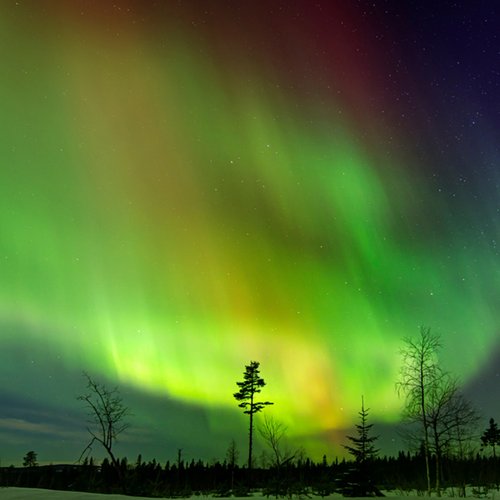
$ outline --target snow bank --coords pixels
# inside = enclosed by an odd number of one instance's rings
[[[133,497],[113,494],[111,495],[91,493],[59,491],[53,490],[30,488],[0,487],[0,500],[126,500],[146,500],[146,497]],[[151,498],[147,498],[147,500],[151,500]]]
[[[30,488],[0,487],[0,500],[151,500],[151,497],[136,497],[114,494],[105,494],[61,491],[53,490]],[[391,491],[387,495],[390,500],[422,500],[429,497],[416,496],[412,495],[405,496],[393,495]],[[254,495],[241,500],[274,500],[274,497],[266,497],[258,495]],[[191,497],[189,500],[215,500],[210,496],[199,495]],[[498,492],[491,492],[485,497],[489,500],[493,500],[500,499]],[[337,494],[324,498],[323,500],[338,500],[344,497]],[[443,498],[449,498],[453,496],[443,492]],[[348,500],[367,500],[366,498],[362,499],[351,498]],[[312,497],[313,499],[322,500],[320,497]],[[234,496],[226,500],[236,500]],[[475,498],[471,495],[466,498]],[[220,500],[226,499],[216,499]]]

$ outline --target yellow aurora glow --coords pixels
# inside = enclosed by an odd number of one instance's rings
[[[498,315],[492,310],[490,292],[496,284],[495,255],[487,248],[474,246],[467,235],[446,239],[447,232],[429,239],[431,219],[415,215],[422,198],[428,200],[429,211],[445,225],[456,222],[404,153],[389,160],[362,142],[346,103],[325,91],[326,104],[302,109],[291,94],[271,83],[278,75],[253,63],[247,69],[233,68],[209,45],[200,50],[189,31],[167,29],[163,35],[131,30],[120,38],[75,20],[55,30],[61,39],[39,32],[44,51],[32,50],[34,44],[17,48],[23,64],[10,57],[6,64],[17,77],[4,92],[3,103],[23,102],[21,115],[13,104],[4,111],[1,196],[3,265],[0,289],[0,314],[4,321],[30,324],[35,331],[51,331],[50,339],[33,337],[32,342],[49,342],[71,368],[89,370],[148,391],[203,404],[209,414],[214,407],[234,408],[234,384],[249,359],[259,360],[268,386],[265,393],[295,435],[312,434],[348,426],[358,410],[361,393],[380,404],[376,419],[392,422],[399,418],[400,403],[394,392],[402,336],[418,332],[419,324],[435,324],[450,348],[449,367],[471,377],[495,340]],[[12,41],[27,30],[18,24],[3,27]],[[464,344],[472,332],[481,336],[481,342]]]

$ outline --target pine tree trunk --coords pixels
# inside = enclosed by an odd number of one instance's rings
[[[250,413],[250,417],[249,436],[249,444],[248,465],[248,470],[251,471],[252,467],[252,456],[253,436],[253,413]]]

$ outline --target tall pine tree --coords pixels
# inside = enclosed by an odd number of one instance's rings
[[[266,385],[264,379],[261,378],[259,369],[260,363],[252,360],[249,365],[245,365],[244,380],[236,383],[240,390],[233,394],[234,398],[240,402],[238,406],[244,409],[244,413],[249,415],[249,441],[248,466],[249,472],[252,468],[253,428],[254,430],[253,419],[254,414],[261,411],[266,406],[274,403],[266,401],[267,402],[256,401],[256,395],[261,392],[262,388]]]

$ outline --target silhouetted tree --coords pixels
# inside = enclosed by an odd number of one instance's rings
[[[456,451],[463,454],[463,447],[472,434],[471,428],[477,423],[478,417],[476,411],[468,401],[460,394],[457,380],[444,372],[443,376],[437,388],[430,392],[427,404],[428,408],[428,419],[431,437],[430,448],[435,454],[435,488],[437,495],[441,496],[442,470],[442,460],[445,453],[452,453]]]
[[[284,441],[286,434],[287,427],[281,422],[276,420],[272,417],[264,416],[264,421],[258,428],[259,433],[264,441],[270,449],[272,453],[269,463],[271,477],[266,491],[266,495],[281,496],[292,496],[292,490],[300,486],[300,477],[294,477],[291,466],[297,452],[291,452],[286,446]]]
[[[229,466],[233,468],[237,465],[239,457],[239,451],[238,451],[236,443],[234,439],[231,439],[231,440],[226,451],[226,461],[228,465]]]
[[[492,417],[489,421],[489,426],[484,432],[481,437],[481,449],[483,450],[488,447],[492,448],[493,457],[497,458],[496,457],[496,446],[500,445],[500,430],[498,429],[498,425]]]
[[[105,386],[96,382],[86,373],[84,373],[87,383],[87,393],[76,398],[84,403],[88,411],[88,425],[87,430],[91,436],[91,440],[82,453],[80,459],[87,453],[91,451],[93,443],[96,442],[103,446],[108,455],[121,483],[123,489],[124,487],[122,469],[119,462],[113,452],[113,446],[119,435],[130,426],[125,422],[125,418],[130,414],[129,409],[125,406],[117,388],[110,390]]]
[[[419,437],[422,441],[426,467],[427,487],[429,495],[431,489],[430,466],[430,458],[432,451],[435,458],[435,489],[437,496],[441,496],[442,470],[442,460],[445,452],[452,453],[457,450],[462,454],[464,445],[471,435],[471,428],[477,421],[477,414],[473,407],[459,392],[458,381],[447,372],[442,370],[438,363],[438,352],[441,347],[439,336],[431,334],[430,329],[421,327],[419,340],[405,339],[406,346],[402,349],[403,363],[397,388],[399,393],[405,395],[405,416],[408,421],[418,424],[421,432]]]
[[[378,436],[370,436],[369,434],[374,424],[368,424],[367,421],[369,413],[369,409],[365,409],[364,404],[364,398],[362,397],[361,411],[357,414],[360,416],[360,423],[355,426],[357,430],[357,436],[347,436],[347,440],[351,441],[352,445],[344,445],[344,447],[355,459],[356,463],[365,463],[373,459],[377,456],[378,452],[373,443],[378,439]]]
[[[230,442],[226,452],[226,461],[228,466],[231,473],[231,477],[230,488],[232,492],[234,488],[234,475],[235,469],[237,465],[239,456],[239,452],[237,448],[236,443],[233,438]]]
[[[452,478],[450,473],[450,479],[454,480],[460,489],[459,496],[465,497],[467,484],[466,479],[466,456],[470,455],[472,451],[474,442],[477,438],[477,423],[479,420],[479,416],[476,410],[463,394],[457,391],[450,400],[446,407],[445,411],[442,418],[441,427],[446,429],[443,441],[445,450],[450,458],[453,455],[455,464],[453,471],[456,476]]]
[[[429,402],[432,397],[431,395],[439,390],[443,377],[443,373],[437,362],[437,354],[441,346],[439,337],[431,333],[430,328],[420,327],[420,337],[416,340],[409,338],[404,339],[405,345],[401,351],[402,359],[402,366],[400,372],[400,378],[396,385],[398,395],[405,397],[405,406],[404,415],[407,421],[419,423],[423,436],[423,440],[427,485],[427,491],[430,496],[431,490],[430,461],[429,410]]]
[[[349,493],[355,496],[366,496],[375,494],[379,494],[379,490],[373,485],[370,472],[370,463],[377,457],[378,451],[374,444],[378,437],[369,435],[374,424],[368,424],[369,409],[365,409],[364,404],[364,399],[362,396],[362,401],[361,410],[358,414],[360,418],[360,423],[356,424],[357,436],[347,436],[347,439],[352,443],[343,447],[355,458],[355,467],[349,479],[351,484],[349,485],[350,491]]]
[[[450,432],[453,452],[459,459],[464,460],[468,454],[470,454],[475,446],[473,444],[477,438],[477,424],[479,420],[479,415],[477,411],[472,405],[469,400],[466,399],[462,393],[458,392],[451,401],[450,409],[451,421]]]
[[[29,451],[23,458],[23,466],[26,467],[34,467],[38,465],[37,458],[37,453],[34,451]]]
[[[287,428],[283,423],[278,421],[271,417],[265,416],[263,424],[257,428],[259,433],[272,452],[273,458],[271,459],[271,463],[274,467],[278,468],[288,463],[294,459],[295,454],[290,451],[283,446],[283,439],[285,436]]]
[[[235,399],[240,402],[238,406],[244,409],[244,413],[249,415],[249,437],[248,468],[251,472],[252,466],[253,428],[254,430],[253,419],[254,414],[259,412],[266,406],[274,403],[268,402],[256,401],[256,395],[261,392],[262,388],[266,385],[264,379],[261,378],[259,369],[260,363],[252,360],[250,364],[245,366],[244,381],[236,383],[240,390],[232,395]]]

